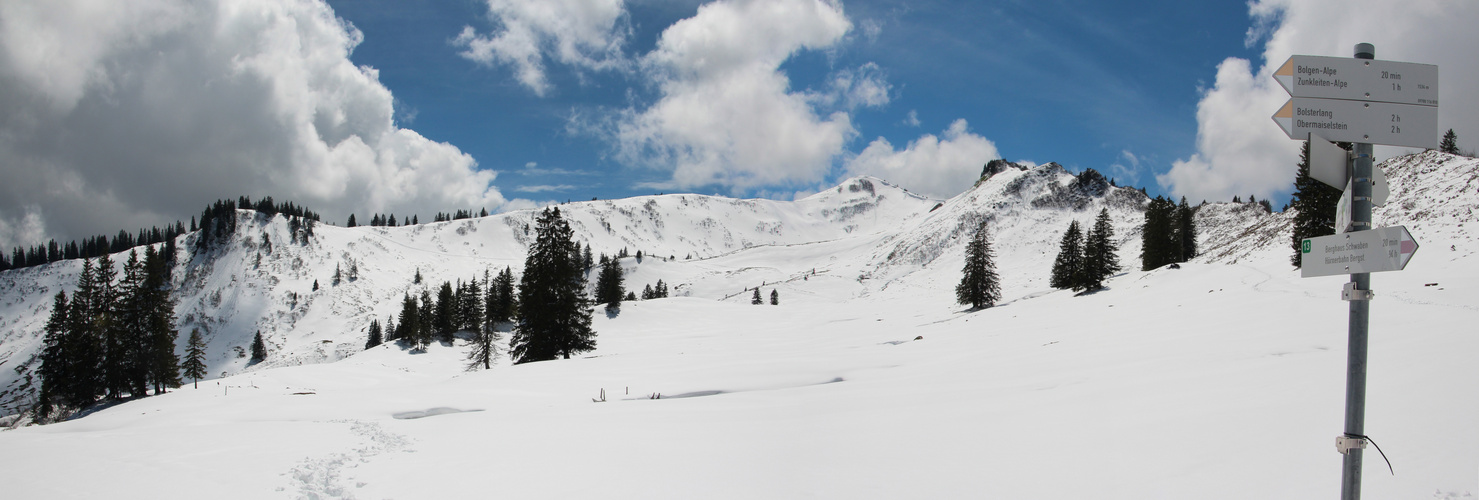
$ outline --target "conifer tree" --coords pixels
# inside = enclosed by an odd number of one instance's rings
[[[147,379],[157,395],[181,385],[179,359],[174,350],[178,335],[174,310],[175,303],[170,294],[166,277],[167,267],[164,258],[155,252],[153,245],[145,248],[144,277],[139,299],[145,318],[143,337],[146,343],[142,347],[147,364]]]
[[[756,287],[752,295],[751,302],[752,305],[760,305],[764,303],[761,297],[759,287]]]
[[[185,359],[182,365],[183,376],[192,379],[194,387],[198,388],[198,380],[205,376],[206,367],[204,363],[205,357],[205,344],[199,329],[193,329],[188,340]]]
[[[251,356],[250,363],[255,364],[265,361],[267,354],[264,340],[260,331],[257,331],[251,346]]]
[[[1451,127],[1443,136],[1440,145],[1439,150],[1444,153],[1459,155],[1459,151],[1456,140],[1456,135],[1453,129]]]
[[[1294,184],[1295,190],[1291,197],[1290,208],[1294,212],[1292,224],[1292,251],[1291,264],[1299,268],[1302,264],[1301,246],[1304,239],[1327,235],[1335,234],[1335,212],[1341,196],[1341,191],[1316,180],[1310,176],[1309,157],[1309,144],[1307,140],[1302,149]],[[1343,147],[1347,144],[1336,143]]]
[[[41,382],[36,409],[37,415],[42,419],[49,417],[53,405],[62,401],[66,383],[73,375],[66,350],[66,338],[68,334],[68,303],[66,294],[60,290],[55,296],[52,311],[45,328],[39,373]]]
[[[425,347],[422,342],[423,336],[419,330],[420,320],[419,303],[407,292],[403,297],[403,306],[400,315],[400,325],[397,331],[397,337],[403,343],[408,345],[414,349],[420,349]]]
[[[777,289],[773,289],[770,295],[770,305],[779,305],[778,293]]]
[[[1197,233],[1195,225],[1195,211],[1189,205],[1183,196],[1177,209],[1176,207],[1173,231],[1175,241],[1173,247],[1177,255],[1176,262],[1186,262],[1198,255],[1197,240]],[[1261,203],[1267,204],[1266,200]]]
[[[621,300],[625,294],[623,271],[619,261],[612,259],[608,259],[601,266],[597,281],[595,299],[597,303],[604,303],[608,313],[619,312]]]
[[[455,312],[456,302],[451,283],[445,281],[439,289],[438,293],[433,322],[433,327],[438,340],[443,343],[450,345],[453,341],[453,335],[456,330]]]
[[[347,219],[346,227],[352,228],[358,226],[356,221],[355,216],[352,212]]]
[[[983,221],[978,226],[966,248],[966,255],[962,278],[956,289],[958,303],[971,305],[974,310],[993,306],[1000,297],[1000,285],[993,261],[994,256],[989,243],[987,224]]]
[[[1101,210],[1096,219],[1094,226],[1085,241],[1084,250],[1083,269],[1080,286],[1084,289],[1090,291],[1102,289],[1104,280],[1120,270],[1117,253],[1118,245],[1114,242],[1112,222],[1106,208]]]
[[[578,256],[574,252],[573,232],[556,207],[544,209],[536,221],[536,238],[528,253],[519,289],[519,316],[515,332],[511,340],[511,349],[516,363],[549,360],[589,351],[595,348],[595,333],[591,328],[591,311],[587,308],[589,300],[586,294],[586,275],[577,265]]]
[[[1050,278],[1050,286],[1059,289],[1070,289],[1079,290],[1081,284],[1078,278],[1082,274],[1083,260],[1083,237],[1078,221],[1072,221],[1060,242],[1060,251],[1055,260]]]
[[[1175,217],[1175,204],[1161,195],[1151,200],[1145,212],[1142,234],[1142,251],[1141,256],[1142,270],[1148,271],[1177,261],[1177,253],[1174,227]]]
[[[368,330],[368,336],[365,348],[367,350],[382,344],[384,341],[384,334],[381,325],[378,320],[372,320]]]

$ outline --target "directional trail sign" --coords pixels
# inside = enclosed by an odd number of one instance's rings
[[[1372,230],[1351,232],[1302,240],[1301,250],[1302,254],[1301,277],[1312,277],[1402,270],[1419,246],[1404,226],[1391,226]]]
[[[1420,148],[1435,148],[1437,144],[1437,107],[1362,101],[1293,97],[1273,117],[1289,138],[1303,140],[1313,133],[1329,141],[1367,143]]]
[[[1407,104],[1438,107],[1438,66],[1426,64],[1335,57],[1294,55],[1272,75],[1291,96]]]

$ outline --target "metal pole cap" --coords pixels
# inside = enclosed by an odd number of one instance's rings
[[[1375,49],[1373,44],[1367,43],[1359,43],[1355,45],[1354,53],[1354,57],[1358,59],[1368,59],[1366,60],[1374,59],[1375,55]]]

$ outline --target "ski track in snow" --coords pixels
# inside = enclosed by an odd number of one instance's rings
[[[334,420],[329,423],[348,423],[350,431],[364,441],[362,445],[345,452],[334,453],[318,458],[307,458],[283,474],[290,480],[291,486],[278,488],[278,491],[295,490],[297,499],[316,500],[339,499],[352,500],[356,489],[366,486],[369,482],[356,479],[350,470],[382,454],[415,451],[409,448],[410,438],[387,431],[377,423],[359,420]]]

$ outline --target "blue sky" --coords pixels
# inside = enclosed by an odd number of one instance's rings
[[[971,131],[993,141],[1001,156],[1011,160],[1056,161],[1074,170],[1093,167],[1128,183],[1163,193],[1152,177],[1195,150],[1197,101],[1224,58],[1257,56],[1242,43],[1250,23],[1243,2],[876,2],[848,1],[842,7],[854,26],[848,38],[828,50],[799,50],[781,66],[793,89],[821,88],[833,71],[874,62],[890,87],[888,104],[856,111],[851,118],[858,133],[845,147],[855,155],[880,135],[899,147],[925,133],[939,134],[957,119],[967,119]],[[379,70],[379,78],[396,96],[399,122],[433,140],[449,142],[476,158],[480,167],[501,172],[494,183],[509,196],[542,199],[616,198],[658,192],[642,183],[665,180],[665,173],[614,159],[611,144],[592,134],[569,130],[570,116],[595,108],[651,104],[655,92],[639,75],[586,71],[555,63],[546,66],[552,89],[544,97],[519,84],[510,65],[480,66],[460,56],[452,41],[465,25],[486,32],[499,26],[484,2],[330,0],[336,14],[353,24],[365,36],[350,59]],[[631,37],[623,52],[632,58],[652,51],[663,29],[696,13],[699,2],[635,2],[629,5]],[[791,183],[737,191],[721,185],[685,186],[685,190],[746,196],[783,194],[823,186]],[[843,174],[839,165],[822,184],[836,181]],[[877,28],[871,37],[864,25]],[[531,161],[540,168],[524,170]]]
[[[1254,195],[1279,207],[1287,200],[1299,149],[1269,118],[1289,97],[1269,75],[1293,54],[1348,56],[1356,42],[1375,43],[1379,59],[1440,65],[1439,131],[1454,128],[1465,151],[1479,135],[1479,61],[1470,54],[1479,44],[1479,2],[1459,0],[1267,0],[1208,2],[876,2],[859,0],[219,0],[0,1],[0,227],[0,248],[77,239],[187,220],[215,200],[243,195],[295,201],[341,224],[350,213],[430,216],[460,209],[519,210],[552,202],[679,192],[790,199],[830,187],[850,175],[874,175],[930,197],[947,198],[968,189],[990,158],[1097,169],[1123,183],[1195,202]],[[1409,151],[1379,145],[1380,159]]]

